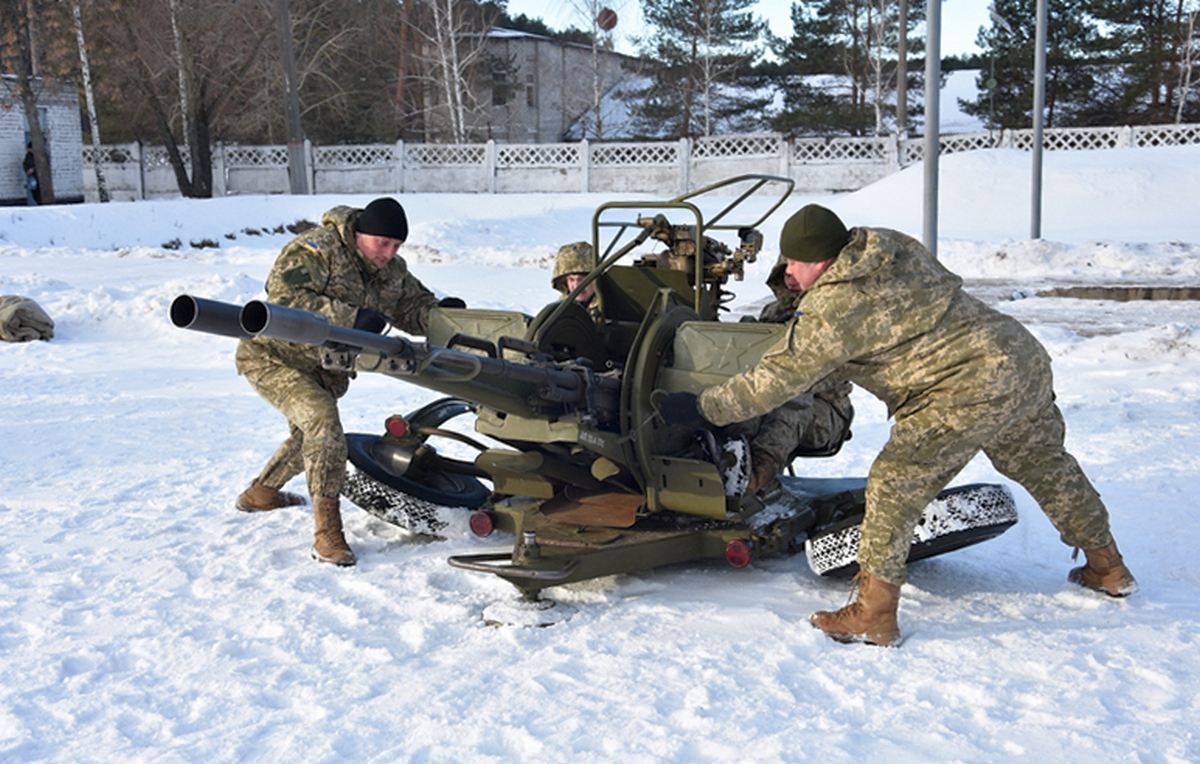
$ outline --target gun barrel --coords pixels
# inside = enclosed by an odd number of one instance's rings
[[[330,323],[325,317],[315,313],[274,304],[254,299],[241,308],[239,320],[241,328],[250,336],[263,336],[313,346],[340,344],[397,357],[411,357],[414,352],[413,344],[399,337],[381,335],[371,332],[338,326]]]
[[[252,336],[242,328],[239,318],[242,307],[234,304],[186,295],[178,295],[172,302],[169,309],[170,319],[175,327],[236,338],[246,338]]]

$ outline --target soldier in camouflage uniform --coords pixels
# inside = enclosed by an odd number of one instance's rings
[[[320,314],[336,325],[383,332],[388,322],[411,334],[424,335],[432,307],[465,307],[458,298],[437,299],[409,270],[397,251],[407,237],[407,220],[402,206],[393,199],[381,197],[362,210],[341,205],[324,213],[320,226],[302,233],[284,247],[267,277],[267,301]],[[315,508],[314,559],[344,566],[355,565],[355,557],[344,539],[338,498],[344,481],[347,449],[336,401],[348,390],[349,374],[322,368],[319,348],[263,337],[241,340],[236,353],[236,368],[257,392],[288,419],[290,433],[248,489],[239,496],[236,507],[243,511],[264,511],[304,503],[301,497],[279,490],[289,480],[304,471]]]
[[[850,437],[853,409],[849,397],[852,387],[849,382],[830,375],[816,383],[810,390],[795,397],[769,413],[726,427],[726,434],[745,435],[750,439],[752,470],[747,492],[753,494],[772,484],[783,468],[799,454],[834,450]],[[762,309],[758,321],[766,323],[787,323],[794,317],[797,302],[801,294],[800,286],[786,277],[786,259],[782,254],[770,273],[766,283],[777,298]]]
[[[561,246],[555,258],[551,282],[552,287],[559,292],[563,299],[576,287],[583,278],[593,270],[596,264],[592,245],[586,242],[581,241]],[[585,308],[594,321],[598,323],[602,320],[595,281],[583,289],[576,297],[576,301]]]
[[[1112,537],[1106,507],[1076,461],[1064,448],[1065,424],[1054,399],[1050,357],[1023,325],[963,292],[961,279],[941,266],[919,242],[897,231],[879,228],[847,229],[832,211],[810,204],[788,219],[781,236],[781,252],[789,258],[788,271],[806,291],[785,337],[754,367],[702,393],[698,399],[686,393],[673,393],[659,406],[665,420],[684,424],[704,419],[718,425],[744,420],[771,410],[834,370],[883,400],[894,420],[891,436],[869,471],[855,601],[838,611],[814,613],[811,623],[835,639],[889,645],[900,639],[896,613],[914,527],[924,507],[981,449],[1002,473],[1024,486],[1040,505],[1067,544],[1085,551],[1087,563],[1070,571],[1068,580],[1118,598],[1138,588]]]

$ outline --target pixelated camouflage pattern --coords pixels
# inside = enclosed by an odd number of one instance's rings
[[[559,248],[555,258],[551,282],[552,287],[563,294],[567,293],[564,277],[571,274],[588,274],[595,268],[595,258],[591,243],[580,241],[564,245]]]
[[[345,393],[349,381],[342,375],[335,376],[328,372],[305,372],[277,363],[255,366],[244,374],[256,392],[286,417],[289,425],[289,435],[268,461],[258,477],[259,482],[269,486],[281,486],[301,472],[305,472],[309,492],[312,497],[338,497],[345,479],[347,448],[337,406],[337,399]]]
[[[1074,458],[1064,450],[1065,425],[1053,397],[1050,356],[1018,321],[991,308],[962,291],[961,279],[941,266],[919,242],[897,231],[857,227],[836,260],[798,302],[798,313],[784,338],[754,367],[700,394],[701,410],[715,425],[744,420],[771,410],[833,371],[880,397],[895,420],[889,440],[870,469],[859,562],[864,569],[894,584],[903,583],[912,530],[923,508],[977,452],[984,451],[998,471],[1024,486],[1040,505],[1067,544],[1089,549],[1111,542],[1106,508]]]
[[[320,226],[301,234],[285,245],[267,277],[267,301],[320,314],[339,326],[352,327],[360,307],[381,311],[393,325],[411,334],[424,334],[437,297],[409,272],[405,261],[397,256],[380,269],[364,258],[355,247],[354,224],[362,210],[340,205],[324,213]],[[240,340],[236,355],[236,369],[247,378],[256,391],[287,417],[291,434],[271,458],[258,480],[269,486],[282,485],[304,468],[312,496],[337,497],[344,479],[346,448],[335,401],[348,390],[349,374],[322,369],[319,349],[264,337]]]
[[[727,432],[734,435],[745,435],[750,438],[752,454],[764,454],[781,467],[789,464],[797,453],[821,451],[840,445],[849,437],[853,411],[849,396],[853,385],[833,374],[815,383],[811,389],[796,396],[774,410],[763,415],[728,427]],[[793,318],[799,294],[788,290],[783,278],[787,260],[781,256],[766,281],[776,298],[760,311],[759,322],[785,323]]]

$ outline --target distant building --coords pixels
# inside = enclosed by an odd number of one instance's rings
[[[78,202],[83,200],[82,157],[82,132],[78,95],[73,83],[39,78],[34,81],[38,94],[38,119],[47,141],[56,202]],[[12,75],[0,75],[0,204],[25,204],[24,174],[22,164],[29,138],[28,124],[18,89],[18,79]]]
[[[480,137],[510,143],[539,143],[596,138],[595,117],[591,114],[595,88],[598,84],[602,102],[600,121],[601,137],[617,138],[619,130],[609,130],[624,126],[627,121],[623,102],[612,96],[621,83],[635,76],[642,63],[640,59],[605,49],[597,49],[593,65],[593,48],[589,45],[567,42],[515,30],[493,28],[487,35],[486,50],[490,76],[478,78],[473,96],[480,106],[472,116],[471,132]],[[440,120],[436,103],[440,94],[430,90],[429,96],[436,101],[429,125],[435,130]]]

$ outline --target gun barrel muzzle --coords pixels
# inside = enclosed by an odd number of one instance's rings
[[[169,311],[172,323],[175,327],[236,338],[246,338],[252,336],[242,326],[239,320],[241,306],[184,294],[177,296],[171,303]]]

